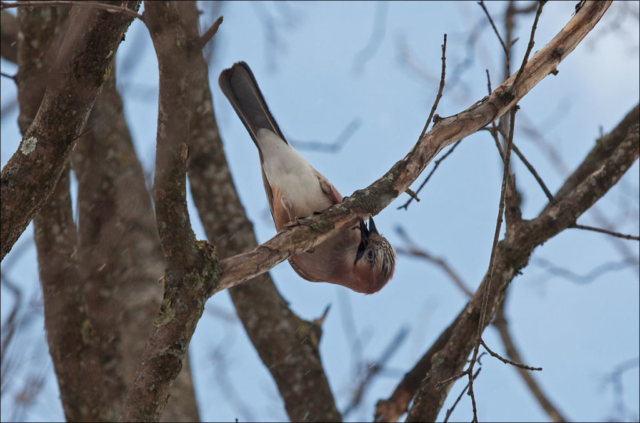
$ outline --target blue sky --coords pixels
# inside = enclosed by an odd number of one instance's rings
[[[285,135],[292,140],[330,142],[355,118],[362,124],[339,153],[299,150],[345,196],[379,178],[411,149],[423,127],[437,91],[443,33],[448,33],[447,76],[465,59],[469,30],[480,24],[472,63],[456,86],[446,86],[437,114],[454,115],[486,95],[486,68],[490,70],[494,88],[501,82],[502,50],[476,2],[393,2],[386,5],[384,32],[379,48],[358,72],[353,60],[369,41],[378,5],[370,2],[255,3],[235,2],[223,6],[224,21],[216,37],[216,49],[210,71],[215,110],[235,184],[260,243],[275,235],[261,181],[258,154],[248,134],[217,86],[219,71],[242,59],[251,66],[273,113]],[[536,250],[531,263],[511,285],[507,310],[512,334],[528,364],[545,368],[534,376],[559,409],[571,420],[601,420],[611,416],[614,405],[611,386],[603,386],[603,377],[619,363],[639,357],[638,268],[633,266],[606,273],[590,283],[579,284],[550,274],[539,265],[543,259],[582,275],[604,263],[619,262],[624,258],[606,235],[568,229]],[[371,419],[376,401],[389,396],[401,378],[462,309],[467,300],[439,268],[417,259],[399,256],[394,278],[380,293],[366,297],[332,285],[308,283],[296,275],[285,261],[270,272],[292,309],[306,320],[318,317],[329,303],[333,305],[324,325],[321,354],[331,386],[341,410],[349,403],[355,380],[352,346],[355,336],[345,334],[345,321],[351,315],[365,360],[374,362],[403,325],[411,330],[384,372],[371,386],[361,406],[349,416],[349,420]],[[558,152],[570,173],[582,161],[602,130],[608,133],[638,101],[638,19],[621,19],[613,5],[597,29],[559,66],[559,75],[546,78],[521,101],[514,140],[554,193],[568,175],[558,171],[535,141],[525,135],[526,126],[536,128]],[[393,229],[400,224],[419,246],[446,260],[473,290],[479,283],[488,265],[503,170],[492,139],[484,132],[466,138],[440,168],[407,211],[395,209],[408,199],[403,194],[376,218],[377,227],[397,248],[404,245]],[[210,299],[189,348],[202,420],[281,420],[287,418],[274,383],[252,347],[240,323],[219,318],[220,312],[235,313],[226,291]],[[146,28],[135,21],[117,55],[118,64],[135,48],[135,69],[117,77],[138,155],[146,171],[154,169],[158,66]],[[475,388],[480,420],[547,420],[514,369],[486,356]],[[33,409],[23,417],[29,421],[64,419],[44,336],[42,316],[38,315],[27,325],[20,341],[30,343],[23,369],[15,375],[18,386],[36,368],[50,375]],[[623,233],[638,234],[638,163],[595,207]],[[13,249],[25,244],[26,252],[5,273],[22,288],[26,298],[40,298],[31,225]],[[546,44],[570,20],[574,3],[548,2],[539,23],[534,51]],[[546,197],[516,157],[512,163],[523,198],[523,217],[532,218],[544,207]],[[2,166],[14,152],[20,140],[14,112],[2,122]],[[519,20],[512,70],[521,64],[533,14]],[[624,373],[624,399],[638,416],[638,369]],[[427,77],[419,77],[402,59],[403,46],[408,47]],[[465,395],[451,418],[455,420],[471,420],[471,404]],[[222,368],[251,414],[228,397],[231,388],[220,384]],[[16,97],[12,81],[2,78],[2,107]],[[503,352],[497,333],[489,327],[484,338],[495,351]],[[274,25],[276,44],[269,44],[263,18],[267,14]],[[12,395],[2,397],[2,421],[11,418]],[[14,298],[2,287],[2,323]],[[190,202],[192,223],[199,238],[205,238],[196,210]],[[457,382],[443,407],[446,412],[466,382]],[[487,6],[496,20],[500,21],[505,4],[489,2]],[[579,218],[580,223],[600,226],[592,211]],[[638,242],[621,241],[638,260]],[[619,32],[605,31],[615,17],[622,23]],[[12,75],[16,67],[2,60],[2,71]],[[205,13],[207,23],[216,18]]]

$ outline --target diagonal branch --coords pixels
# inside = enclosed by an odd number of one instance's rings
[[[319,215],[305,219],[301,225],[285,230],[255,249],[221,261],[222,274],[218,282],[215,292],[234,286],[265,272],[287,258],[312,248],[336,233],[354,224],[359,216],[376,215],[401,193],[409,187],[439,151],[463,138],[476,132],[504,114],[563,61],[596,24],[610,6],[610,2],[588,2],[550,42],[530,58],[522,72],[517,87],[512,86],[517,76],[512,76],[490,95],[459,114],[442,119],[426,134],[422,137],[405,158],[396,163],[385,175],[365,189],[356,191],[353,195]]]
[[[622,234],[612,231],[600,228],[582,225],[575,224],[571,227],[573,228],[591,231],[607,234],[616,237],[624,239],[640,241],[640,237],[632,235]]]
[[[164,166],[173,176],[156,174],[156,207],[160,235],[169,268],[165,274],[165,298],[156,319],[156,324],[124,406],[123,420],[157,420],[166,403],[168,388],[180,370],[181,363],[206,299],[215,293],[234,286],[265,272],[284,259],[313,247],[339,231],[353,225],[358,217],[377,214],[410,185],[439,151],[485,126],[505,113],[554,69],[577,46],[608,8],[608,2],[591,2],[581,9],[552,41],[529,60],[515,88],[513,76],[493,93],[464,112],[441,120],[414,147],[407,156],[392,167],[387,174],[364,190],[357,191],[350,197],[320,215],[305,219],[301,225],[283,231],[269,241],[248,252],[217,262],[217,256],[207,243],[195,243],[187,216],[183,190],[186,149],[180,139],[187,131],[184,112],[174,111],[171,107],[183,106],[186,84],[179,84],[190,71],[193,57],[177,39],[189,40],[178,23],[179,19],[174,3],[162,4],[147,2],[144,7],[149,14],[147,21],[158,56],[161,73],[157,166]],[[498,267],[496,275],[502,277],[509,274]],[[470,313],[476,317],[472,330],[477,330],[478,313]],[[178,85],[177,91],[171,92],[171,84]]]
[[[484,282],[471,301],[451,324],[442,332],[440,336],[423,356],[405,376],[388,399],[378,401],[376,409],[375,421],[395,421],[403,414],[423,383],[423,380],[427,381],[421,391],[423,396],[421,400],[415,399],[418,404],[426,400],[429,404],[418,405],[424,410],[432,410],[427,414],[422,414],[423,420],[435,420],[437,413],[446,393],[439,390],[435,385],[439,382],[459,373],[475,343],[475,326],[478,319]],[[497,258],[498,268],[509,272],[504,279],[499,273],[493,277],[499,280],[500,287],[493,286],[490,301],[491,306],[501,301],[502,293],[521,268],[527,265],[528,258],[536,244],[527,239],[520,254],[507,240],[500,241]],[[613,153],[627,136],[631,138],[628,142],[633,146],[633,137],[639,137],[638,130],[632,131],[633,122],[625,118],[606,138],[608,142],[606,146],[596,146],[594,150],[604,148]],[[533,239],[533,235],[527,227],[536,220],[528,222],[521,222],[515,231]],[[554,235],[548,234],[543,238],[538,239],[535,243],[542,243]],[[510,358],[516,361],[522,361],[509,354],[509,346],[505,342],[505,348]],[[626,167],[633,163],[633,152],[628,158]],[[606,183],[610,188],[618,179],[614,179]],[[601,167],[608,158],[600,156]],[[435,366],[433,358],[437,355],[439,364]],[[581,208],[586,211],[590,204],[585,204]],[[575,173],[581,173],[582,164]],[[433,373],[436,368],[438,375]],[[637,112],[638,105],[633,111]],[[636,154],[638,149],[636,140]],[[462,352],[458,348],[465,348]]]
[[[609,156],[602,158],[596,171],[570,192],[560,201],[531,221],[521,221],[509,229],[505,237],[498,245],[495,270],[491,283],[485,278],[474,297],[441,337],[448,333],[445,348],[436,348],[435,344],[430,350],[430,354],[438,354],[438,364],[431,367],[427,376],[423,381],[409,414],[408,420],[434,420],[437,416],[448,390],[438,388],[438,383],[460,373],[475,345],[478,321],[482,307],[484,292],[490,284],[490,290],[488,297],[487,313],[489,317],[484,323],[488,324],[511,281],[528,262],[529,258],[535,247],[545,242],[569,226],[611,188],[633,164],[637,160],[640,147],[640,124],[636,123],[630,126],[622,142],[610,142],[614,146]]]

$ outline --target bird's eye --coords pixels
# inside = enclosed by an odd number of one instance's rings
[[[369,261],[373,261],[374,255],[374,254],[373,250],[369,250],[367,254],[367,260]]]

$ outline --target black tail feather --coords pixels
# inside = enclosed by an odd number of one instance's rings
[[[220,88],[230,102],[255,142],[257,143],[257,134],[258,130],[264,128],[270,130],[278,135],[282,140],[286,141],[270,111],[259,88],[256,80],[250,68],[246,63],[241,61],[236,63],[230,68],[226,69],[220,74],[219,81]]]

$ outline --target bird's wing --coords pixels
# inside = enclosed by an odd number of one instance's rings
[[[264,187],[270,211],[275,222],[274,210],[273,203],[274,198],[272,190],[269,182],[264,171],[264,169],[261,165],[261,170]]]
[[[283,199],[283,192],[276,186],[270,186],[265,176],[265,189],[267,192],[267,196],[270,201],[271,209],[276,229],[278,231],[282,230],[285,226],[285,225],[291,221],[291,210],[286,208]],[[269,199],[269,193],[273,196]]]
[[[322,280],[315,278],[313,278],[308,275],[297,265],[293,259],[294,258],[289,258],[288,260],[290,265],[295,272],[302,278],[312,282],[323,282]]]
[[[317,176],[322,192],[330,199],[333,205],[337,204],[342,202],[343,198],[336,188],[322,175],[317,171],[313,169],[314,174]]]

